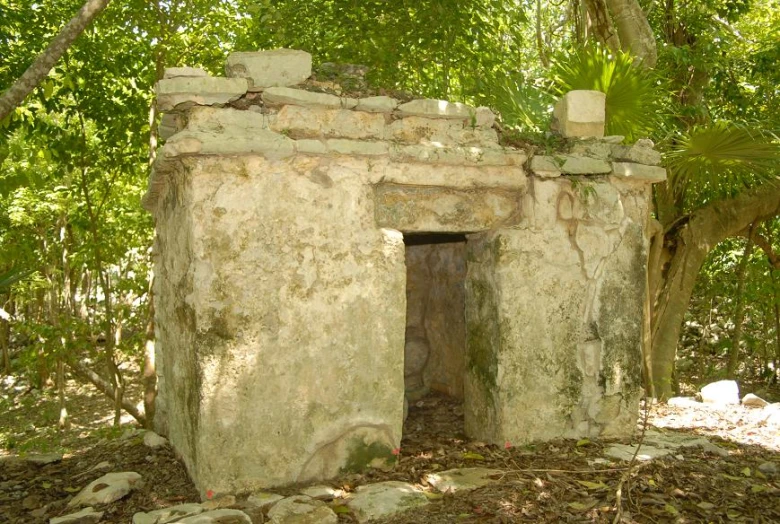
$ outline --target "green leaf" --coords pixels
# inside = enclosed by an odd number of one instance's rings
[[[676,507],[671,504],[667,503],[664,507],[664,510],[668,513],[672,515],[679,515],[679,511]]]
[[[751,469],[750,467],[746,467],[741,470],[742,475],[746,477],[750,477],[751,475]]]
[[[579,440],[578,440],[576,444],[576,447],[580,447],[587,446],[591,444],[591,442],[588,438],[584,438]]]
[[[598,502],[594,500],[590,500],[586,502],[572,502],[568,503],[568,507],[578,511],[586,511],[592,509]]]
[[[338,504],[336,505],[331,506],[332,511],[337,514],[346,514],[350,513],[350,511],[349,507],[345,505]]]
[[[467,460],[471,460],[484,461],[485,457],[482,455],[478,453],[472,452],[466,452],[462,453],[462,458]]]
[[[604,483],[600,481],[598,482],[591,482],[583,480],[578,480],[576,482],[590,490],[602,490],[607,488],[608,486]]]

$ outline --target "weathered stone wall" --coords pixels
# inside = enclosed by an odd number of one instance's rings
[[[287,87],[309,77],[311,58],[303,52],[281,51],[230,55],[227,78],[213,78],[194,68],[175,68],[157,85],[158,107],[165,112],[159,131],[164,138],[144,204],[157,217],[157,338],[160,390],[157,426],[169,436],[201,492],[240,491],[336,475],[339,471],[386,465],[401,441],[406,347],[418,335],[430,348],[421,378],[423,385],[464,396],[468,434],[492,442],[630,433],[636,417],[649,184],[665,176],[649,143],[623,147],[616,138],[575,140],[567,151],[543,157],[499,145],[490,110],[432,100],[398,101],[385,96],[358,99],[310,90],[323,87],[309,81],[303,89]],[[563,133],[603,134],[603,110],[578,111],[583,97],[574,92],[557,112]],[[403,236],[418,233],[465,233],[467,243],[405,250]],[[420,258],[431,279],[408,293],[422,297],[407,316],[407,262]],[[463,353],[453,350],[459,337],[466,342]],[[464,310],[457,322],[447,305]]]

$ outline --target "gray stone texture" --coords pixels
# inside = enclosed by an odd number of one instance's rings
[[[311,76],[312,66],[312,58],[310,54],[304,51],[285,49],[276,49],[276,50],[252,52],[234,52],[227,57],[226,72],[228,77],[245,78],[249,80],[249,89],[256,90],[279,86],[292,86],[303,82]]]

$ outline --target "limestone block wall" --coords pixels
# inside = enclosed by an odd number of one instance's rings
[[[165,112],[159,130],[164,138],[143,204],[157,218],[156,281],[159,395],[156,426],[169,436],[201,492],[239,492],[391,464],[402,435],[405,353],[415,327],[433,349],[421,381],[464,397],[467,431],[471,436],[494,442],[630,433],[637,413],[640,342],[649,185],[665,176],[649,143],[624,146],[618,138],[573,140],[566,150],[546,157],[499,145],[490,110],[434,100],[399,101],[385,96],[356,99],[324,91],[323,86],[309,79],[312,57],[300,51],[281,50],[261,53],[237,53],[228,58],[228,78],[215,78],[191,67],[170,69],[157,87],[158,107]],[[461,266],[433,249],[422,257],[431,276],[428,296],[439,296],[417,321],[407,317],[407,264],[415,250],[405,251],[404,235],[447,232],[466,236],[459,245]],[[448,305],[459,300],[447,272],[462,277],[462,321],[464,349],[458,363],[437,348],[455,346],[447,339]],[[590,136],[594,111],[568,99],[563,118],[577,120],[578,126],[560,126]]]

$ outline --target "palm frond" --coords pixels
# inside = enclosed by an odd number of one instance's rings
[[[593,46],[556,57],[551,70],[554,90],[559,97],[569,91],[578,89],[602,91],[606,96],[606,134],[623,135],[630,141],[643,137],[650,136],[659,125],[662,119],[662,101],[664,97],[658,79],[652,72],[634,65],[634,57],[625,53],[613,54],[601,47]]]
[[[666,161],[669,172],[669,181],[675,193],[687,199],[694,198],[704,201],[731,196],[743,190],[768,181],[777,180],[780,175],[780,143],[773,134],[754,128],[729,122],[719,122],[706,126],[697,126],[679,137],[666,155]]]

